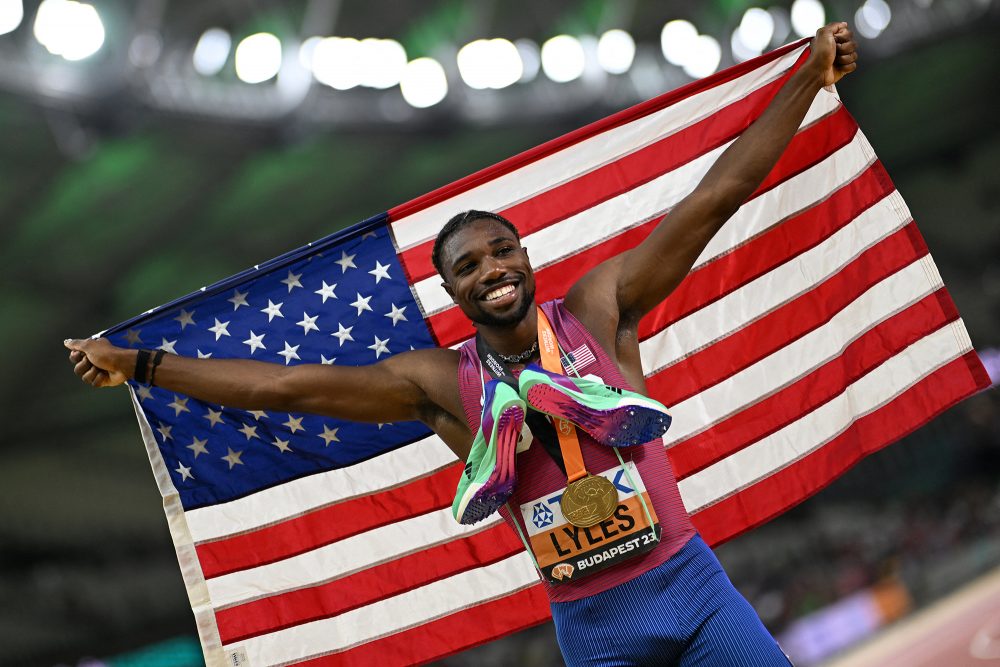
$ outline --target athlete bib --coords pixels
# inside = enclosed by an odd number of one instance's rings
[[[597,474],[612,484],[618,492],[617,504],[609,517],[591,526],[584,528],[574,525],[564,516],[562,498],[566,490],[546,495],[521,505],[520,510],[527,532],[525,543],[532,553],[540,574],[551,583],[562,583],[578,579],[650,550],[656,546],[660,538],[660,527],[651,501],[634,463],[629,460],[616,467]]]

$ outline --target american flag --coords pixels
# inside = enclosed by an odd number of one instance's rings
[[[779,164],[706,249],[683,284],[640,324],[642,360],[651,393],[672,408],[674,420],[666,441],[686,506],[706,540],[717,544],[775,516],[814,493],[862,457],[888,444],[989,382],[905,204],[834,90],[821,91]],[[131,392],[209,665],[400,665],[432,660],[548,619],[548,605],[536,573],[516,536],[496,518],[471,527],[458,525],[449,510],[462,464],[420,423],[358,424],[310,415],[236,410],[132,383]],[[458,345],[474,331],[441,288],[429,260],[433,237],[451,214],[470,208],[500,211],[519,226],[536,268],[539,301],[558,297],[587,270],[638,242],[694,186],[716,158],[760,113],[805,55],[801,41],[612,116],[113,328],[104,334],[118,344],[193,356],[244,357],[280,363],[369,364],[410,349]]]

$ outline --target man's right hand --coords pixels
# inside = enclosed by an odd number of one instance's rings
[[[70,350],[69,359],[74,366],[74,372],[85,382],[95,387],[109,387],[121,385],[130,377],[134,369],[136,351],[116,347],[103,337],[97,339],[66,339],[63,344]],[[131,357],[131,368],[127,367],[129,363]]]

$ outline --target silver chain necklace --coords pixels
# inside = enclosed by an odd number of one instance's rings
[[[537,338],[530,348],[520,353],[511,355],[505,355],[498,352],[497,355],[505,362],[509,364],[516,364],[525,361],[537,352],[538,348]]]

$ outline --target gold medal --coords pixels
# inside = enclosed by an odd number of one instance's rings
[[[563,515],[574,526],[585,528],[599,524],[611,516],[618,504],[618,493],[616,487],[608,480],[601,476],[588,475],[569,484],[562,496],[560,504]]]

